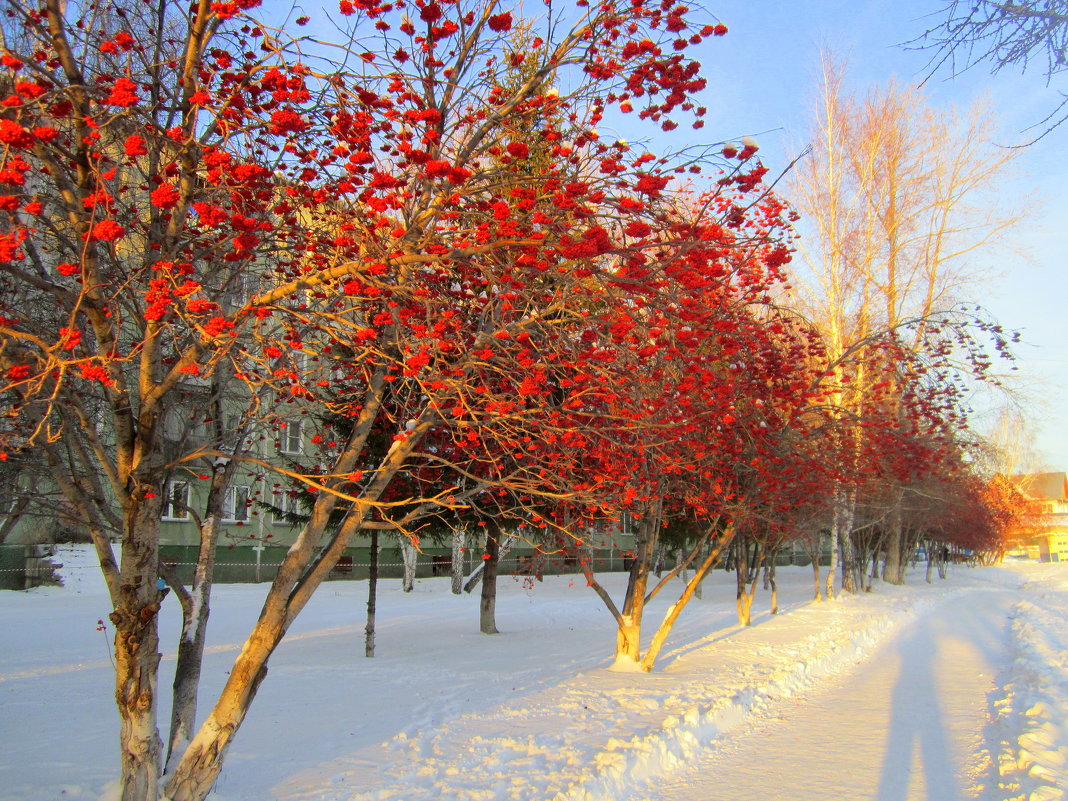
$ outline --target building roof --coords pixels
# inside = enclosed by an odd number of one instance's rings
[[[1030,499],[1035,500],[1068,500],[1068,472],[1049,472],[1048,473],[1018,474],[1008,477],[1014,486]]]

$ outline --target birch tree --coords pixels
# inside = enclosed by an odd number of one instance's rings
[[[802,250],[808,268],[796,299],[823,331],[833,372],[828,381],[835,389],[831,404],[839,410],[845,458],[860,447],[861,429],[851,423],[867,418],[871,406],[869,387],[881,380],[869,369],[870,360],[846,358],[855,347],[910,328],[908,347],[918,351],[925,345],[925,319],[956,314],[968,291],[983,275],[982,261],[1026,213],[1018,206],[1010,207],[994,193],[999,181],[1007,175],[1015,153],[993,145],[994,125],[989,113],[979,104],[963,114],[929,107],[918,89],[894,84],[875,88],[862,95],[850,95],[843,89],[844,67],[826,54],[822,59],[820,95],[811,129],[810,155],[802,160],[791,181],[790,199],[811,227],[812,236]],[[844,479],[837,486],[830,524],[845,590],[855,589],[857,571],[849,536],[854,518],[857,491]],[[887,574],[894,583],[902,581],[900,537],[892,532]]]

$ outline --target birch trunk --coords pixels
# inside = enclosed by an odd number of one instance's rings
[[[840,559],[839,559],[842,546],[842,519],[839,505],[836,501],[834,505],[830,538],[830,562],[826,578],[825,593],[827,600],[833,600],[835,596],[835,575]]]
[[[853,526],[856,514],[856,491],[852,490],[846,495],[843,509],[844,515],[841,529],[842,539],[842,562],[843,590],[853,593],[857,592],[861,584],[861,576],[862,568],[853,539]]]
[[[461,529],[453,529],[452,534],[451,579],[451,589],[452,593],[457,595],[461,594],[463,586],[465,542],[466,532]]]
[[[402,558],[403,567],[402,590],[407,593],[414,591],[414,583],[416,572],[418,552],[415,546],[409,538],[404,534],[398,531],[397,536],[399,550]]]
[[[115,628],[115,695],[120,721],[121,801],[155,801],[158,795],[162,750],[157,718],[157,685],[159,660],[158,615],[162,595],[157,585],[160,502],[156,489],[133,481],[133,490],[124,502],[124,529],[117,604],[109,617]]]
[[[682,565],[685,556],[684,552],[681,548],[675,550],[674,554],[676,565]],[[684,583],[688,582],[687,570],[684,566],[680,573],[680,577]]]
[[[377,589],[379,574],[379,555],[380,551],[379,538],[379,533],[378,529],[371,529],[370,534],[368,593],[366,606],[367,610],[365,629],[365,658],[373,658],[375,653],[375,644]]]
[[[814,547],[808,551],[812,564],[814,587],[814,600],[819,602],[823,601],[821,574],[822,540],[821,535],[817,532],[814,538],[815,542]]]

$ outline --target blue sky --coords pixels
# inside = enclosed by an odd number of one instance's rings
[[[920,82],[927,74],[928,53],[910,51],[897,45],[917,37],[933,23],[924,17],[939,9],[938,0],[908,0],[857,2],[834,0],[769,3],[722,0],[709,7],[730,29],[728,36],[710,41],[700,57],[710,82],[707,130],[720,139],[736,139],[744,134],[758,134],[762,158],[772,170],[784,168],[803,139],[805,123],[815,92],[820,48],[829,47],[849,61],[849,85],[858,90],[894,77],[903,82]],[[1011,241],[1018,254],[1001,250],[976,258],[977,265],[997,276],[975,288],[973,299],[991,311],[1006,327],[1022,331],[1016,377],[1032,426],[1039,457],[1048,469],[1068,470],[1068,302],[1064,288],[1064,263],[1068,245],[1068,127],[1064,125],[1024,151],[1018,160],[1019,176],[1004,189],[1011,197],[1038,204],[1033,219]],[[1004,129],[1006,144],[1031,138],[1022,130],[1050,113],[1060,95],[1045,86],[1044,75],[1005,71],[992,78],[984,67],[953,79],[947,74],[937,74],[924,86],[933,105],[966,105],[981,95],[987,94]],[[987,413],[975,419],[980,430],[992,421]],[[990,404],[977,398],[976,409]]]

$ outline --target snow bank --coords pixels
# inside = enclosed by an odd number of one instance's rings
[[[1011,629],[1016,654],[1002,692],[995,705],[1003,734],[998,764],[1002,790],[1008,799],[1026,799],[1030,801],[1050,801],[1064,798],[1068,787],[1068,628],[1068,577],[1050,565],[1045,576],[1035,578],[1023,587],[1029,591],[1028,598],[1017,603],[1013,609]]]

